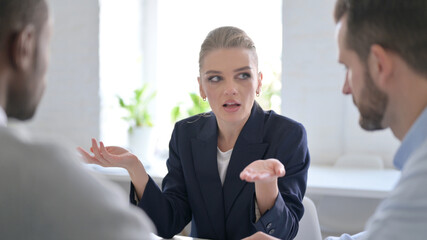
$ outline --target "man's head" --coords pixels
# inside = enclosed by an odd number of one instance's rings
[[[47,4],[45,0],[0,0],[0,106],[4,108],[8,117],[16,118],[22,120],[31,118],[34,114],[43,93],[45,86],[45,77],[48,61],[48,49],[51,27]]]
[[[389,96],[375,84],[377,75],[373,76],[376,61],[372,60],[373,56],[378,57],[377,52],[385,52],[396,55],[415,72],[421,75],[427,76],[427,1],[423,0],[338,0],[335,9],[335,20],[337,24],[339,52],[339,61],[345,65],[347,69],[346,81],[343,88],[344,94],[353,94],[353,99],[360,112],[360,124],[364,129],[373,130],[388,127],[390,119],[386,119]]]

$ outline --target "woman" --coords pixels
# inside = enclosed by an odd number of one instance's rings
[[[179,232],[192,220],[191,236],[212,239],[241,239],[260,231],[282,239],[293,239],[298,230],[298,223],[303,214],[302,200],[305,193],[307,172],[309,161],[305,130],[302,125],[271,111],[263,111],[255,101],[255,96],[260,94],[262,82],[262,75],[258,70],[257,54],[252,40],[240,29],[233,27],[221,27],[210,32],[201,46],[199,62],[200,74],[198,78],[201,98],[209,100],[212,112],[194,116],[176,123],[170,142],[167,164],[168,172],[162,183],[163,191],[158,188],[135,155],[120,147],[104,147],[103,143],[92,140],[93,157],[80,148],[80,151],[87,162],[107,166],[118,166],[127,169],[132,180],[131,193],[131,202],[137,205],[148,214],[156,226],[160,237],[170,238]]]

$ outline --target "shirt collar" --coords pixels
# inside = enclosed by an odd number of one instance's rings
[[[394,158],[394,163],[395,167],[401,170],[406,162],[413,152],[417,150],[423,142],[427,140],[427,106],[421,114],[417,119],[408,132],[404,138],[401,145],[398,150]]]
[[[0,109],[0,127],[5,127],[7,124],[7,116],[5,112],[1,106]]]

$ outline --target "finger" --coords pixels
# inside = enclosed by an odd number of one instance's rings
[[[95,156],[94,156],[97,160],[99,162],[103,164],[103,165],[107,165],[108,163],[108,161],[106,161],[100,152],[96,139],[92,138],[92,146],[93,152]]]
[[[102,141],[100,143],[100,152],[103,158],[104,159],[109,163],[111,163],[111,160],[114,160],[113,156],[107,151]]]
[[[247,166],[241,173],[241,174],[244,173],[246,175],[252,175],[257,172],[257,170],[250,166]]]
[[[275,175],[279,177],[281,177],[285,175],[285,170],[284,166],[279,160],[275,159],[268,159],[272,162],[273,166],[273,170],[274,174]]]
[[[253,180],[253,174],[250,173],[246,170],[245,170],[241,172],[240,176],[241,180],[247,181],[248,182],[252,182]]]
[[[240,177],[242,180],[246,180],[245,179],[247,176],[247,172],[245,168],[240,174],[239,178]]]
[[[252,177],[253,179],[253,181],[258,181],[267,180],[272,177],[272,174],[268,172],[262,172],[258,173]]]
[[[244,180],[245,178],[245,173],[246,172],[242,171],[239,176],[241,180]]]
[[[245,181],[251,182],[252,180],[252,176],[250,174],[246,173],[244,173],[243,175],[242,173],[241,179]]]
[[[248,173],[247,172],[242,175],[243,179],[241,180],[244,180],[248,182],[254,182],[267,180],[271,178],[272,176],[272,174],[267,172],[264,172]]]
[[[285,174],[286,172],[284,167],[285,166],[281,165],[275,168],[275,174],[276,176],[281,177],[285,176]]]
[[[81,156],[86,162],[91,160],[91,158],[90,154],[86,152],[83,148],[79,147],[77,147],[77,151],[79,152]]]
[[[91,147],[93,154],[94,152],[95,157],[100,158],[101,158],[101,153],[100,155],[99,148],[97,142],[97,140],[93,138],[92,139],[92,147]]]
[[[77,149],[79,153],[80,153],[82,157],[85,162],[91,164],[95,164],[99,165],[104,166],[103,163],[99,162],[96,158],[92,156],[83,149],[84,148],[78,147]]]

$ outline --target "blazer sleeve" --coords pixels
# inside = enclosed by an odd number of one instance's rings
[[[164,238],[171,238],[182,230],[191,220],[191,209],[188,202],[187,191],[185,184],[184,175],[178,151],[177,131],[177,127],[174,128],[169,146],[169,158],[167,162],[168,173],[163,180],[162,185],[163,191],[159,189],[159,188],[152,178],[150,177],[141,199],[137,204],[137,206],[144,210],[151,219],[156,227],[158,235]],[[134,204],[136,204],[134,197],[135,190],[133,184],[131,184],[130,200]]]
[[[306,133],[304,127],[300,124],[294,124],[290,131],[275,133],[275,135],[281,135],[276,144],[272,144],[272,148],[265,158],[275,158],[281,161],[285,167],[286,175],[278,179],[279,194],[273,207],[263,214],[259,220],[255,224],[256,231],[262,231],[276,237],[283,239],[293,239],[296,235],[298,231],[299,221],[303,215],[304,209],[302,203],[306,188],[307,180],[307,173],[310,160],[307,143]]]

